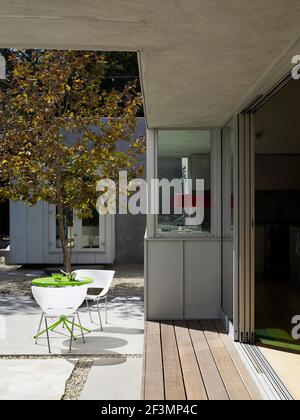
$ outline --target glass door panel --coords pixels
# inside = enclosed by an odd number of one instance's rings
[[[94,209],[92,218],[87,219],[83,219],[81,222],[81,236],[80,234],[81,248],[84,249],[99,249],[100,245],[100,226],[99,215],[96,209]]]
[[[105,252],[105,232],[106,220],[105,216],[100,216],[95,208],[91,218],[85,219],[80,219],[72,209],[65,211],[65,235],[72,247],[74,252],[90,253],[91,252]],[[51,206],[50,211],[50,252],[56,252],[61,250],[57,217],[57,211],[54,206]]]
[[[66,209],[64,212],[64,216],[65,236],[73,249],[75,246],[74,228],[75,224],[75,217],[74,213],[72,209]],[[59,236],[59,229],[57,216],[58,212],[56,207],[55,216],[55,240],[54,245],[53,243],[55,249],[61,249],[61,244]]]
[[[100,216],[96,209],[94,209],[92,217],[87,219],[81,219],[77,218],[76,227],[76,250],[79,252],[105,252],[105,216]]]

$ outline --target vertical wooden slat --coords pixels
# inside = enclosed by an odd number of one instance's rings
[[[239,210],[238,214],[239,220],[239,230],[238,234],[239,238],[239,256],[239,315],[240,341],[245,342],[253,342],[255,333],[255,319],[254,315],[255,301],[255,227],[254,223],[255,213],[254,202],[255,204],[254,187],[255,180],[254,153],[254,144],[253,117],[251,113],[242,113],[239,117],[239,189],[238,193],[239,199]]]
[[[249,124],[250,118],[249,114],[245,114],[245,136],[244,140],[245,144],[244,146],[245,150],[244,160],[245,164],[245,213],[244,217],[245,245],[244,251],[245,267],[245,271],[244,275],[245,281],[244,299],[245,313],[245,342],[250,342],[250,295],[251,291],[250,287],[251,283],[251,211],[250,188],[251,177],[250,166],[250,126]]]
[[[234,251],[233,274],[233,316],[234,332],[235,340],[240,340],[240,328],[239,319],[240,313],[239,302],[239,289],[240,285],[239,278],[240,280],[239,265],[239,244],[240,240],[238,232],[239,232],[239,199],[238,201],[240,185],[239,150],[239,140],[240,134],[239,130],[240,120],[240,116],[236,116],[234,120],[234,131],[235,135],[234,140],[234,228],[233,247]]]
[[[254,122],[253,113],[250,116],[250,157],[251,179],[250,195],[251,203],[250,227],[251,231],[250,235],[251,257],[251,263],[250,286],[250,342],[253,343],[255,342],[255,290],[256,286],[255,269],[255,240],[256,242],[255,233],[255,182],[255,139]]]
[[[184,381],[187,398],[189,400],[207,400],[207,396],[201,374],[199,368],[194,350],[192,344],[187,324],[185,321],[176,321],[175,324],[175,331],[177,342],[180,359]]]
[[[164,373],[165,387],[165,394],[166,400],[185,400],[186,396],[179,357],[175,335],[174,326],[172,322],[161,322],[161,336],[162,340],[163,360]]]
[[[240,341],[243,342],[245,341],[245,153],[244,155],[245,143],[244,139],[245,137],[245,121],[244,116],[242,113],[239,117],[239,192],[238,196],[239,204],[239,215],[238,213],[239,221],[239,233],[238,231],[239,239],[239,256],[238,254],[239,262],[239,319]]]
[[[206,338],[219,370],[221,376],[229,396],[231,400],[251,400],[250,396],[233,363],[225,347],[222,342],[212,321],[202,321],[201,324]]]
[[[209,400],[228,400],[229,398],[215,362],[206,340],[200,324],[198,321],[188,321],[189,330],[192,340],[193,345],[200,369],[206,390]]]
[[[145,371],[144,388],[144,396],[145,400],[164,400],[165,397],[164,392],[163,365],[162,358],[161,344],[160,325],[161,324],[157,323],[148,321],[146,327],[146,332],[147,336],[146,338],[145,363],[144,367]]]

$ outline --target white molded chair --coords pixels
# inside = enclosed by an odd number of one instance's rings
[[[96,302],[99,319],[101,330],[103,330],[102,321],[100,312],[99,303],[101,300],[105,300],[106,314],[106,322],[107,324],[108,301],[108,295],[111,284],[115,274],[115,271],[107,270],[77,270],[73,272],[76,274],[76,279],[86,278],[90,278],[93,280],[93,284],[89,285],[86,297],[86,304],[88,309],[91,322],[93,322],[91,313],[89,305],[89,301]],[[88,292],[92,289],[100,289],[99,294],[92,294]]]
[[[42,287],[32,286],[32,293],[37,303],[41,308],[43,312],[41,318],[37,334],[35,338],[37,343],[39,336],[46,332],[48,344],[49,353],[51,353],[49,334],[49,332],[55,329],[61,324],[67,328],[71,335],[70,344],[70,351],[72,347],[72,340],[74,336],[75,315],[77,314],[78,319],[83,341],[84,342],[84,336],[80,318],[79,316],[78,309],[84,301],[87,293],[87,286],[66,287]],[[47,320],[51,318],[59,318],[58,322],[48,328],[48,324]],[[44,317],[46,330],[42,333],[40,332]],[[67,319],[72,317],[72,323]],[[71,329],[69,328],[68,323],[72,325]]]

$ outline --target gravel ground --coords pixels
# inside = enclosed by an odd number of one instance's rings
[[[0,264],[0,295],[25,296],[31,296],[31,283],[33,278],[43,277],[46,275],[42,267],[31,267],[13,266],[2,264]],[[142,297],[144,292],[144,288],[143,265],[117,265],[112,268],[117,272],[113,281],[110,296],[113,297],[120,297],[133,296]]]
[[[69,379],[67,380],[65,388],[65,392],[61,399],[62,400],[79,400],[90,371],[95,361],[91,358],[80,358],[77,362],[71,375]]]

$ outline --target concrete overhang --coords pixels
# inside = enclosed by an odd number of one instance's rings
[[[300,0],[112,0],[1,0],[0,19],[0,47],[118,50],[138,51],[140,55],[140,66],[148,127],[175,128],[218,127],[226,122],[258,81],[289,49],[300,37]],[[287,69],[291,63],[291,57],[287,56]]]

